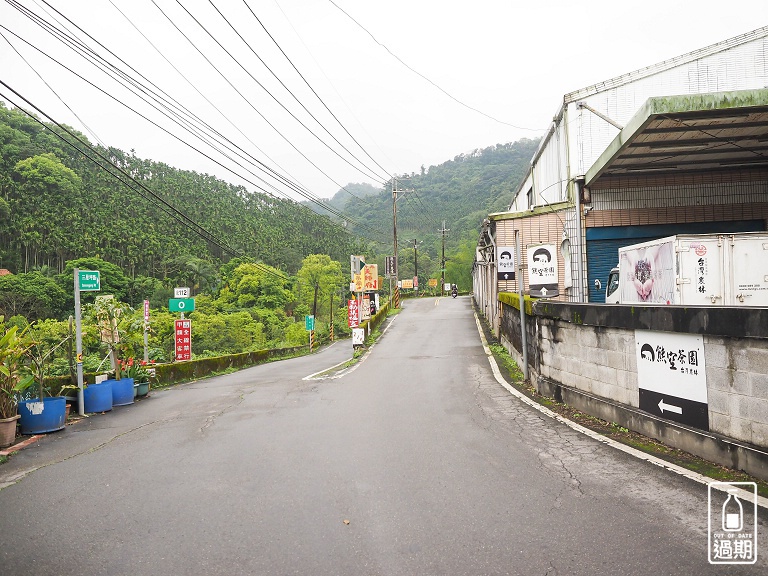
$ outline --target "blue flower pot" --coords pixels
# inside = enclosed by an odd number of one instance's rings
[[[88,413],[101,412],[112,410],[112,380],[106,380],[97,384],[90,384],[83,390],[84,404],[84,412]]]
[[[23,400],[18,403],[18,409],[21,434],[34,434],[51,432],[63,429],[65,427],[66,415],[66,399],[62,396],[45,398],[40,403],[39,399],[31,400]]]
[[[123,378],[119,380],[111,380],[112,384],[112,406],[120,406],[132,404],[134,401],[134,378]]]

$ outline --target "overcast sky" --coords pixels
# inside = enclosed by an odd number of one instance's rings
[[[566,93],[768,25],[768,4],[765,0],[729,2],[621,1],[407,0],[65,0],[0,2],[0,79],[57,121],[77,128],[92,140],[181,168],[212,174],[228,181],[297,198],[297,193],[260,170],[265,167],[319,197],[329,197],[349,182],[383,183],[392,174],[416,172],[478,148],[541,136]],[[190,134],[11,6],[18,3],[78,39],[141,87],[136,92],[157,93],[184,112],[177,112],[198,135],[204,122],[220,144]],[[0,84],[0,101],[28,105]],[[72,70],[67,71],[43,53]]]

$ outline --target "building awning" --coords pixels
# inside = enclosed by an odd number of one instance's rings
[[[631,178],[681,176],[739,170],[768,170],[768,89],[650,98],[621,131],[585,175],[585,186],[592,188],[620,187],[622,179]]]

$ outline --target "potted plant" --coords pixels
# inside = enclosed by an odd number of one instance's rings
[[[25,351],[25,356],[30,360],[33,378],[18,384],[15,389],[23,394],[36,382],[38,386],[36,398],[19,400],[18,407],[20,418],[21,434],[34,434],[51,432],[63,429],[66,421],[66,400],[64,396],[46,397],[46,390],[44,382],[46,371],[46,363],[56,350],[63,345],[69,338],[68,334],[63,340],[50,347],[45,346],[43,342],[33,338],[30,345]]]
[[[131,378],[123,377],[119,355],[120,334],[119,325],[120,318],[125,316],[126,306],[118,301],[111,295],[101,295],[96,298],[94,305],[102,336],[102,341],[108,346],[115,378],[106,380],[101,384],[111,386],[112,394],[112,406],[119,406],[132,404],[134,400],[134,383]]]
[[[148,394],[150,383],[150,379],[155,369],[150,366],[155,363],[152,361],[148,362],[143,360],[140,361],[130,358],[121,364],[121,369],[124,376],[133,379],[135,392],[133,396],[142,397]]]
[[[6,330],[2,316],[0,316],[0,368],[0,449],[13,444],[16,434],[17,421],[20,417],[17,413],[17,402],[16,397],[17,387],[26,387],[33,380],[33,376],[26,362],[26,352],[32,344],[31,340],[27,335],[28,327],[19,332],[17,326],[12,326]]]

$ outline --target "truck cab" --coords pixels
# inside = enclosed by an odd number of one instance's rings
[[[618,266],[611,269],[606,284],[605,303],[614,303],[618,304],[620,302],[619,281],[619,269]]]

